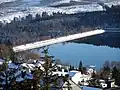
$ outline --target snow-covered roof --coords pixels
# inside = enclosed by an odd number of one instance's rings
[[[0,59],[0,65],[2,65],[4,61],[3,59]]]
[[[17,0],[0,0],[0,4],[8,2],[13,2]]]
[[[30,73],[29,73],[25,75],[25,78],[28,79],[33,79],[33,75]]]
[[[77,73],[80,71],[78,71],[73,70],[69,72],[69,76],[72,77]]]
[[[15,79],[17,80],[15,81],[20,82],[24,80],[25,79],[21,77]]]
[[[97,66],[91,65],[90,64],[89,68],[95,68]]]
[[[27,68],[28,68],[32,70],[34,67],[35,69],[35,64],[30,64],[24,63],[20,65]]]
[[[8,64],[9,68],[14,69],[18,69],[19,66],[14,64],[15,63],[10,63]]]

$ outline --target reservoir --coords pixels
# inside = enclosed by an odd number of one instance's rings
[[[79,43],[73,43],[69,42],[64,44],[62,43],[49,46],[49,55],[55,56],[55,59],[60,59],[60,61],[62,61],[64,63],[74,65],[76,67],[78,67],[80,61],[82,61],[83,65],[86,66],[92,65],[96,66],[97,69],[100,69],[103,65],[105,61],[120,61],[120,49],[118,48],[113,48],[106,46],[98,46],[90,44],[85,44],[81,43],[77,44]]]

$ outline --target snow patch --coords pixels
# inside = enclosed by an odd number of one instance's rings
[[[113,2],[109,2],[103,3],[106,5],[110,7],[113,5],[116,5],[114,6],[119,5],[120,5],[120,1],[111,1]]]
[[[41,3],[39,2],[43,0],[24,0],[22,1],[27,4],[24,5],[28,4],[26,5],[30,6],[35,5],[39,3]]]
[[[17,0],[0,0],[0,4],[9,2],[13,2]]]
[[[70,1],[81,2],[81,0],[60,0],[62,1],[55,2],[51,5],[56,5],[66,3],[70,3]]]
[[[80,12],[86,12],[99,11],[103,11],[103,7],[98,4],[90,4],[88,5],[75,5],[68,7],[55,8],[53,7],[28,7],[23,10],[25,11],[20,11],[19,9],[19,12],[7,13],[9,14],[0,17],[0,21],[3,23],[10,23],[14,18],[15,17],[19,18],[19,19],[23,17],[25,17],[29,14],[32,14],[34,18],[36,14],[38,14],[42,15],[43,12],[47,12],[49,14],[47,15],[52,15],[53,11],[55,13],[60,12],[61,13],[72,14]]]

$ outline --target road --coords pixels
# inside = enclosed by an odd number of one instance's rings
[[[19,52],[32,49],[38,48],[51,45],[54,44],[60,43],[73,40],[82,38],[95,35],[104,33],[105,31],[101,29],[97,30],[95,30],[81,33],[71,35],[60,37],[47,40],[42,41],[38,41],[36,42],[23,45],[13,47],[14,52]]]
[[[69,88],[71,89],[68,89],[68,83],[66,82],[64,83],[63,88],[62,90],[83,90],[79,87],[81,86],[79,86],[73,82],[74,81],[69,80],[70,86]]]

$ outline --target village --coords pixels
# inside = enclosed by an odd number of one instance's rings
[[[1,69],[0,76],[0,84],[1,90],[5,89],[6,90],[21,90],[23,87],[26,87],[26,89],[24,88],[24,90],[64,90],[117,90],[118,87],[118,90],[119,90],[119,86],[115,84],[115,79],[112,78],[112,72],[104,74],[106,75],[108,74],[105,79],[100,78],[100,76],[98,76],[98,72],[96,70],[95,66],[91,65],[87,67],[84,67],[83,63],[82,65],[82,61],[80,61],[79,66],[80,67],[75,67],[71,65],[66,65],[62,63],[60,63],[60,61],[53,62],[56,60],[53,60],[53,56],[49,56],[48,54],[48,50],[47,49],[43,49],[44,56],[41,56],[38,60],[38,56],[33,53],[29,55],[28,60],[23,60],[23,58],[19,56],[18,58],[17,56],[18,61],[14,56],[9,56],[11,57],[7,59],[2,57],[0,59],[0,71]],[[1,56],[5,56],[6,53],[2,52],[1,51]],[[35,56],[33,57],[32,54],[33,54]],[[15,54],[10,54],[13,55]],[[35,87],[34,85],[35,83]],[[31,83],[32,82],[34,83]]]

